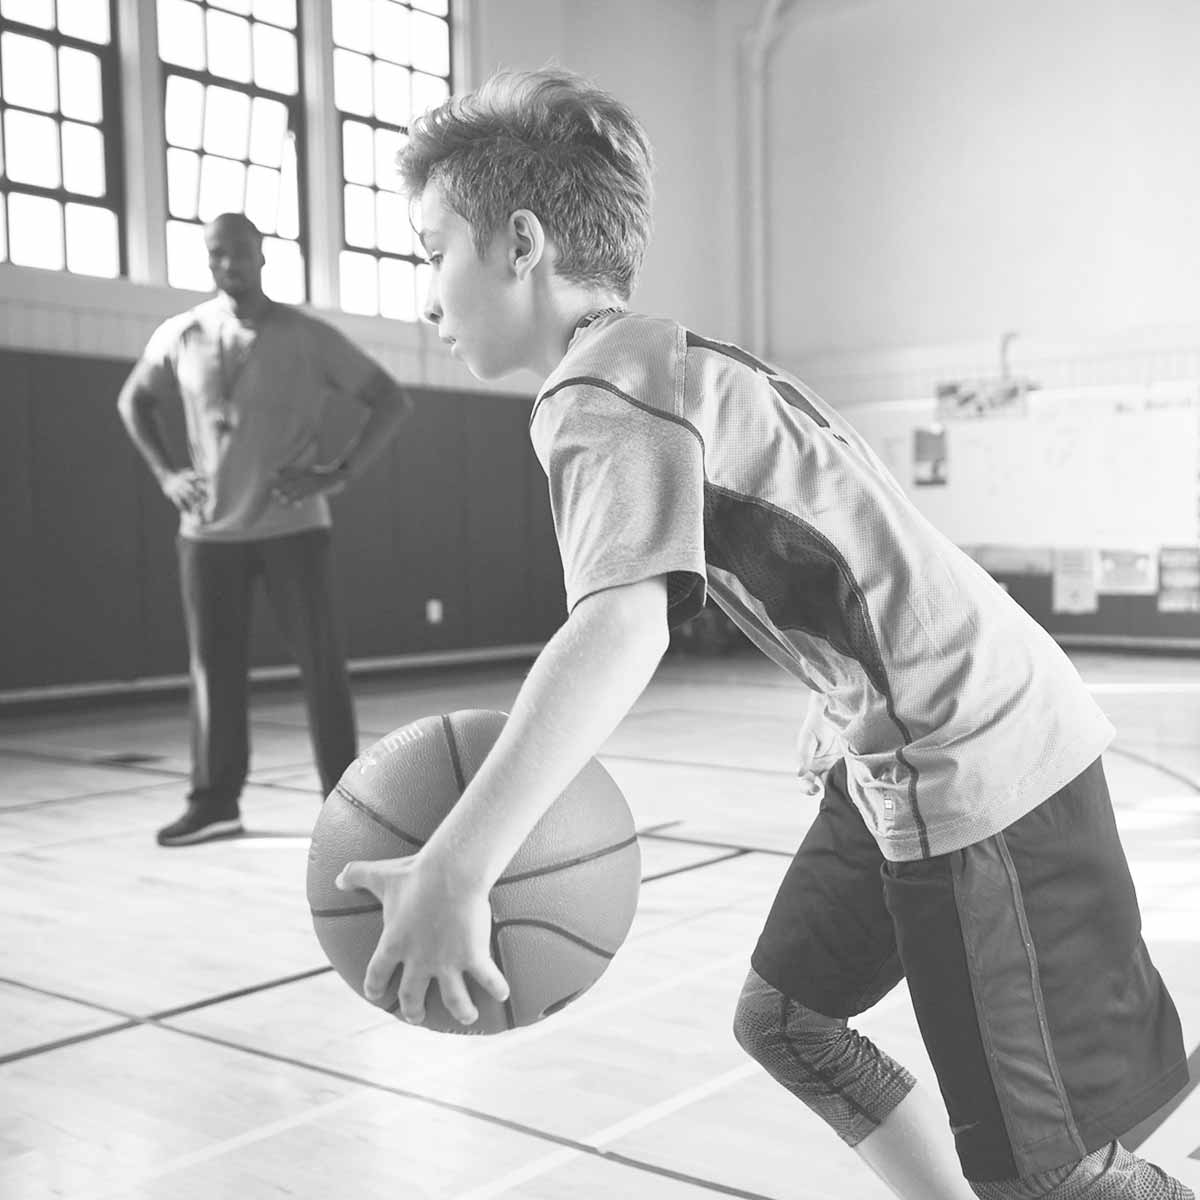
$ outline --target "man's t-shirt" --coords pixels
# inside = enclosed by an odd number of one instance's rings
[[[373,360],[330,324],[290,306],[272,302],[256,326],[241,324],[222,295],[165,321],[151,337],[141,358],[150,366],[149,387],[162,402],[182,401],[192,467],[208,481],[208,502],[202,516],[181,514],[181,536],[198,540],[243,541],[279,536],[330,525],[330,512],[325,496],[311,497],[291,507],[272,497],[271,481],[283,466],[309,466],[318,459],[318,433],[327,400],[331,395],[352,396],[378,368]]]
[[[734,347],[700,337],[671,321],[617,313],[578,330],[565,356],[539,393],[531,419],[531,440],[547,475],[570,608],[598,590],[666,574],[671,624],[695,615],[710,594],[760,649],[826,700],[826,716],[845,740],[851,796],[888,859],[909,860],[945,853],[993,835],[1052,795],[1101,755],[1114,732],[1062,650],[989,576],[922,517],[860,434],[802,384]]]

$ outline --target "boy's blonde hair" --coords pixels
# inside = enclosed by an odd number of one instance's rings
[[[542,223],[557,252],[555,272],[575,282],[600,285],[628,300],[640,269],[650,234],[652,194],[652,151],[641,125],[625,105],[579,76],[565,70],[547,69],[534,72],[495,74],[473,93],[449,100],[413,121],[408,142],[398,157],[398,167],[409,195],[417,199],[431,181],[437,185],[445,203],[472,226],[475,245],[481,254],[512,212],[523,208],[532,211]]]

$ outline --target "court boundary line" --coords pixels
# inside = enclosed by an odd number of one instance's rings
[[[28,1059],[66,1047],[94,1040],[142,1025],[160,1025],[164,1028],[174,1028],[160,1023],[175,1017],[334,972],[333,965],[326,964],[180,1005],[142,1015],[119,1008],[7,976],[0,976],[0,983],[119,1018],[118,1024],[109,1025],[26,1047],[0,1055],[0,1067],[9,1063]],[[758,852],[751,848],[732,848],[735,852],[644,877],[641,883],[647,883],[695,869],[718,864]],[[645,833],[639,831],[638,836],[654,836],[653,831],[677,825],[679,821],[668,821],[649,827]],[[564,1023],[560,1018],[555,1025],[561,1027]]]
[[[599,1157],[654,1174],[669,1175],[702,1188],[755,1200],[774,1200],[758,1193],[729,1192],[728,1186],[696,1176],[678,1175],[655,1164],[591,1147],[573,1139],[429,1096],[280,1054],[167,1023],[140,1021],[133,1025],[148,1025],[163,1032],[184,1036],[358,1085],[362,1089],[259,1127],[156,1166],[107,1189],[76,1197],[72,1200],[109,1200],[141,1185],[195,1165],[221,1157],[226,1152],[259,1142],[328,1112],[347,1107],[373,1093],[391,1094],[506,1128],[540,1142],[550,1141],[589,1156]],[[741,951],[709,961],[694,969],[592,1007],[588,1016],[642,1002],[650,997],[713,974],[748,955]],[[564,1014],[522,1032],[526,1041],[539,1040],[556,1029],[583,1021],[583,1015]],[[418,1073],[418,1079],[431,1079],[457,1068],[457,1062]],[[508,1047],[497,1040],[490,1054],[486,1044],[479,1049],[483,1056],[496,1056]]]
[[[754,851],[747,849],[734,849],[728,853],[707,859],[658,872],[643,877],[641,882],[644,884],[725,862],[751,854]]]
[[[1155,770],[1184,785],[1194,792],[1200,793],[1200,781],[1175,768],[1157,761],[1136,751],[1130,750],[1115,742],[1107,747],[1105,753],[1111,753]]]

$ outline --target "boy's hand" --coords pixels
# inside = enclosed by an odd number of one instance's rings
[[[426,991],[435,979],[447,1011],[465,1026],[479,1018],[463,977],[468,972],[484,990],[500,1003],[509,997],[508,984],[490,956],[491,910],[486,889],[464,890],[425,866],[419,853],[407,858],[352,862],[343,869],[335,883],[343,890],[362,888],[374,894],[383,905],[383,932],[366,972],[363,989],[368,999],[379,1004],[398,965],[404,964],[398,994],[401,1017],[416,1025],[424,1021]]]

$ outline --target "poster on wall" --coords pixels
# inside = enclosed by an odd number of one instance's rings
[[[1049,547],[983,544],[962,547],[988,574],[1032,575],[1051,576],[1054,568],[1054,550]]]
[[[1028,417],[1028,396],[1034,385],[1023,379],[981,379],[949,381],[937,385],[935,395],[937,416],[939,420],[971,419],[1000,416],[1007,417]]]
[[[1073,614],[1095,613],[1098,609],[1097,574],[1098,552],[1093,548],[1056,548],[1054,552],[1052,582],[1052,612]]]
[[[1147,550],[1122,550],[1100,549],[1097,567],[1097,589],[1100,594],[1143,595],[1154,595],[1158,590],[1158,562],[1154,552]]]
[[[938,424],[914,428],[913,451],[913,482],[915,486],[945,486],[948,482],[948,456],[946,430]]]
[[[1200,612],[1200,546],[1170,546],[1159,549],[1159,582],[1157,608],[1161,612]]]

